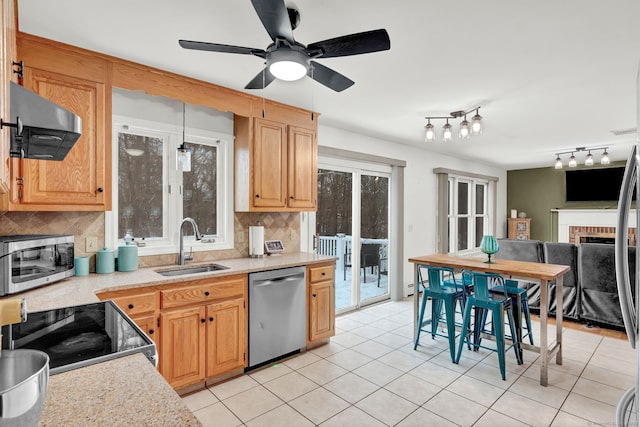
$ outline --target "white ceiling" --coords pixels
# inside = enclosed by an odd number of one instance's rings
[[[585,146],[608,146],[612,160],[625,160],[638,135],[614,136],[610,130],[636,128],[636,83],[640,52],[640,0],[541,0],[535,1],[513,0],[399,0],[285,0],[299,10],[302,21],[294,33],[297,42],[306,44],[347,34],[381,28],[388,29],[392,50],[367,55],[317,60],[356,81],[354,86],[338,94],[307,78],[297,82],[274,82],[263,91],[248,92],[322,113],[320,123],[392,141],[512,169],[552,166],[555,153]],[[264,67],[259,57],[187,50],[178,46],[178,38],[265,49],[271,42],[249,0],[121,0],[99,1],[75,0],[19,0],[19,30],[240,90]],[[463,141],[424,143],[424,116],[439,116],[480,105],[485,127],[483,135]],[[437,129],[445,122],[435,121]]]

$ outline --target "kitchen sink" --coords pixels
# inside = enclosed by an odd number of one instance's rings
[[[225,270],[230,267],[223,266],[218,264],[209,264],[207,265],[197,266],[180,268],[168,270],[156,271],[160,274],[164,276],[178,276],[190,274],[194,274]]]

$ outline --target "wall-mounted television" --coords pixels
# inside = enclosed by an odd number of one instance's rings
[[[620,189],[625,167],[611,167],[609,168],[601,168],[570,170],[565,171],[565,186],[566,202],[572,202],[611,201],[618,201]]]

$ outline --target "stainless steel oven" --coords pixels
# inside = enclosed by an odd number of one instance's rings
[[[74,274],[74,235],[10,235],[8,236],[0,236],[0,296],[13,294],[55,282],[61,280]]]

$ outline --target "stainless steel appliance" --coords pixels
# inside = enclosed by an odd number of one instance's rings
[[[306,346],[306,267],[293,267],[249,274],[249,368],[254,368],[265,364],[273,360],[298,351]]]
[[[157,367],[157,353],[155,343],[111,300],[102,302],[29,313],[25,322],[3,327],[3,348],[18,349],[33,349],[45,352],[50,358],[50,371],[51,375],[140,352],[145,355]]]
[[[640,316],[640,270],[640,251],[636,250],[636,262],[635,281],[631,284],[628,257],[628,241],[627,230],[632,199],[634,195],[640,195],[640,173],[638,173],[640,148],[640,139],[639,137],[628,159],[623,179],[618,206],[618,219],[616,227],[615,252],[617,289],[627,336],[631,346],[636,350],[636,376],[634,386],[622,396],[617,406],[614,426],[640,426],[638,389],[640,391],[640,354],[637,345],[639,335],[638,320]],[[640,131],[640,67],[637,76],[637,124]],[[636,207],[635,224],[636,230],[640,230],[640,213]]]
[[[56,282],[74,274],[74,235],[9,235],[0,237],[0,296],[12,294]]]

